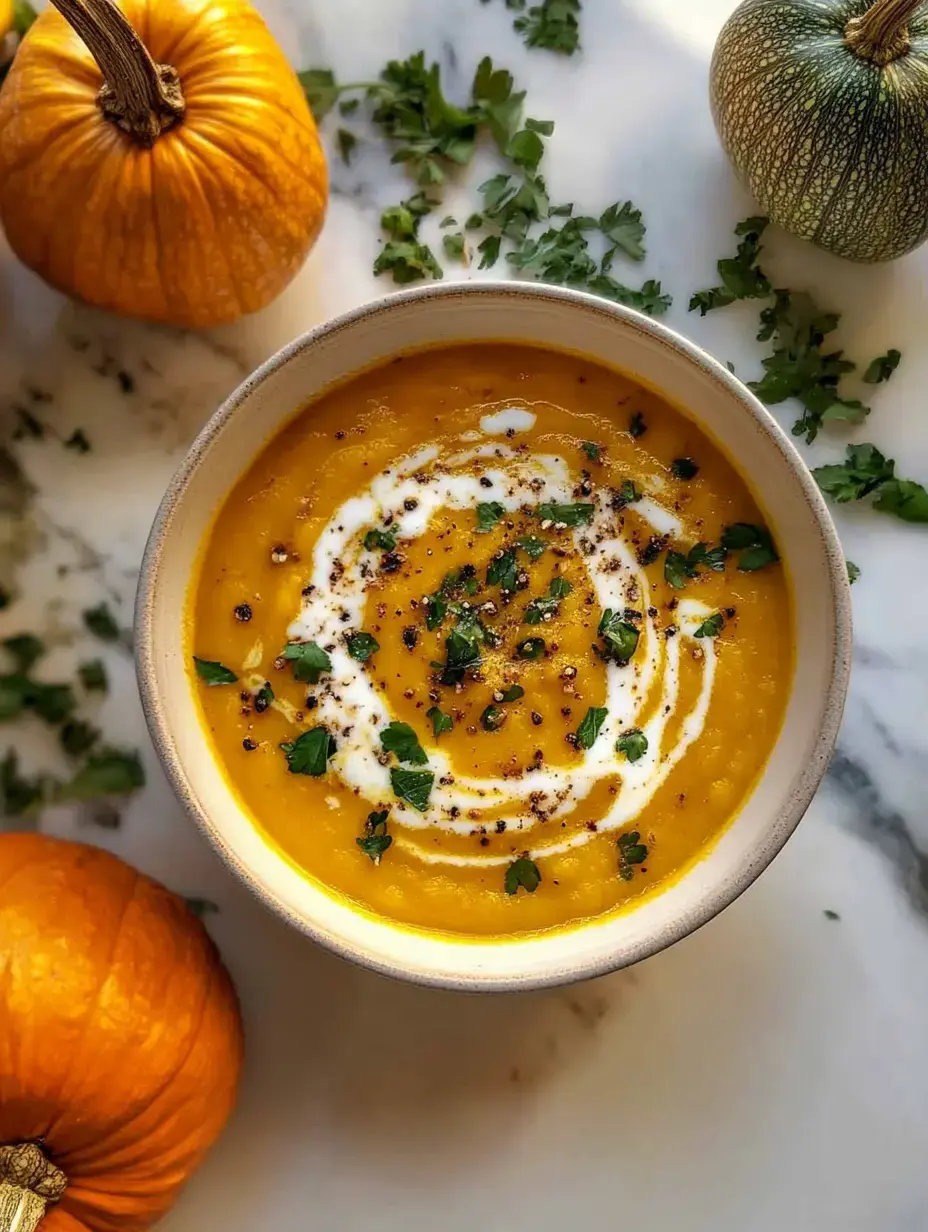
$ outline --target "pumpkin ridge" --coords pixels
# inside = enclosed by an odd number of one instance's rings
[[[160,218],[156,185],[157,159],[153,157],[148,161],[150,194],[150,208],[156,243],[155,250],[155,259],[163,303],[168,316],[174,311],[173,299],[165,275],[163,260],[163,235]]]
[[[253,176],[261,182],[275,199],[278,191],[265,181],[264,177],[254,168],[245,164],[234,151],[229,149],[212,134],[206,132],[198,125],[188,127],[184,135],[185,144],[188,144],[191,137],[204,142],[227,157],[247,174]],[[253,129],[247,133],[247,140],[260,142],[273,155],[294,175],[302,180],[308,189],[314,190],[313,181],[304,169],[291,162],[283,151],[257,130]]]

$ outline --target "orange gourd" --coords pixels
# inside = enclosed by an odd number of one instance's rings
[[[140,1232],[164,1214],[219,1133],[233,1106],[242,1057],[242,1035],[237,999],[230,980],[207,933],[180,898],[102,850],[32,834],[0,834],[0,1231],[32,1232],[41,1218],[41,1232]]]
[[[298,79],[258,13],[244,0],[120,0],[51,0],[57,10],[42,12],[24,39],[0,95],[0,220],[15,254],[44,279],[65,293],[103,308],[164,323],[201,328],[229,321],[267,305],[297,273],[322,227],[327,199],[327,172],[318,134]]]

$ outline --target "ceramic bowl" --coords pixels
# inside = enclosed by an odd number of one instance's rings
[[[518,989],[565,983],[627,966],[681,939],[720,912],[754,881],[784,845],[808,806],[827,765],[838,731],[849,674],[850,606],[845,561],[822,496],[793,446],[758,400],[720,364],[672,330],[640,314],[572,290],[525,283],[470,283],[413,290],[380,300],[309,332],[276,354],[243,383],[206,424],[167,490],[155,520],[143,562],[136,613],[138,675],[145,713],[157,749],[176,793],[225,861],[259,898],[297,928],[339,954],[387,974],[423,983],[472,990]],[[796,668],[784,725],[762,777],[721,839],[683,878],[631,911],[550,935],[474,942],[419,933],[358,912],[304,876],[265,841],[225,780],[206,740],[184,661],[184,609],[199,550],[217,508],[263,446],[308,400],[363,368],[419,346],[477,340],[514,340],[573,351],[631,374],[681,407],[722,446],[751,486],[774,535],[792,583],[796,613]]]

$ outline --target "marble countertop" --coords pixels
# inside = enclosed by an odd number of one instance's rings
[[[230,877],[175,803],[146,738],[128,650],[105,650],[113,685],[99,720],[111,737],[143,749],[149,785],[124,808],[119,829],[103,829],[92,813],[49,812],[42,827],[106,846],[183,893],[213,899],[221,909],[208,920],[242,994],[250,1049],[239,1110],[223,1139],[164,1226],[166,1230],[389,1232],[630,1227],[662,1232],[915,1232],[928,1228],[928,812],[928,629],[918,615],[928,602],[928,532],[858,508],[838,517],[848,556],[858,564],[854,678],[838,752],[827,780],[795,837],[761,880],[721,917],[684,942],[633,970],[570,989],[516,997],[468,998],[395,984],[339,962],[288,930]],[[41,285],[0,246],[0,403],[10,435],[24,406],[49,425],[45,440],[16,439],[0,505],[0,555],[20,552],[19,602],[1,616],[0,635],[44,628],[56,643],[48,670],[67,672],[93,648],[79,631],[81,610],[106,597],[128,626],[143,542],[162,491],[193,435],[222,398],[264,357],[307,327],[391,289],[371,276],[380,207],[408,193],[401,174],[364,149],[349,170],[333,159],[333,197],[327,229],[304,271],[278,302],[257,317],[202,337],[115,319],[70,303]],[[502,0],[264,0],[259,4],[296,66],[331,65],[343,79],[364,79],[422,46],[442,64],[448,92],[463,99],[477,60],[489,50],[527,91],[531,114],[557,121],[546,164],[553,198],[572,199],[583,213],[631,197],[649,224],[644,276],[660,278],[676,300],[667,320],[746,375],[757,375],[760,357],[750,305],[699,318],[685,311],[690,292],[713,282],[715,260],[732,249],[732,226],[752,210],[717,145],[706,102],[710,47],[734,0],[583,0],[583,53],[570,60],[523,48]],[[845,312],[839,341],[863,360],[895,345],[905,358],[857,439],[874,440],[910,477],[928,481],[926,304],[928,249],[888,267],[854,268],[771,231],[766,264],[778,285],[809,288],[825,306]],[[28,766],[52,765],[51,741],[30,730],[21,745]],[[806,451],[814,464],[843,451],[840,433]],[[79,426],[93,445],[82,457],[60,443]]]

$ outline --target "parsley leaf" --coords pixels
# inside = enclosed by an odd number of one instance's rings
[[[427,764],[428,759],[413,728],[404,722],[394,721],[383,728],[380,735],[381,745],[385,751],[394,753],[400,762],[418,765]]]
[[[533,535],[527,535],[518,539],[517,543],[526,553],[532,561],[536,561],[546,550],[548,545],[545,541],[538,537]]]
[[[928,491],[921,485],[913,481],[900,479],[895,475],[895,462],[887,458],[870,443],[847,446],[846,458],[843,463],[826,465],[813,470],[813,475],[824,494],[839,503],[863,499],[875,493],[874,508],[894,515],[905,521],[919,523],[928,522]]]
[[[629,763],[635,763],[645,755],[648,749],[648,739],[639,728],[634,728],[622,733],[616,743],[616,751],[624,753]]]
[[[237,675],[218,661],[210,661],[194,656],[194,662],[197,675],[208,685],[212,686],[234,684],[239,680]]]
[[[509,865],[505,873],[504,886],[506,894],[512,896],[517,894],[520,887],[529,893],[534,893],[543,879],[536,864],[527,855],[518,858]]]
[[[329,654],[314,642],[305,643],[289,643],[282,652],[282,657],[292,663],[293,677],[300,682],[317,684],[322,673],[331,671],[332,665]]]
[[[894,515],[904,521],[912,523],[928,523],[928,491],[921,485],[912,481],[895,478],[881,486],[874,504],[874,509]]]
[[[860,568],[853,562],[849,560],[846,563],[849,583],[853,585],[860,578]]]
[[[120,632],[118,624],[104,601],[95,608],[83,611],[83,620],[86,627],[93,635],[105,642],[115,642],[119,640]]]
[[[642,495],[633,481],[627,479],[622,482],[620,488],[612,490],[612,498],[609,506],[617,512],[625,508],[630,504],[638,502],[642,499]]]
[[[382,857],[392,844],[393,839],[387,832],[387,826],[388,810],[370,812],[364,827],[364,836],[356,839],[357,844],[361,851],[369,857],[375,865],[379,865]]]
[[[356,135],[349,130],[340,127],[337,131],[336,136],[340,155],[342,160],[346,166],[350,166],[352,153],[353,153],[358,143],[358,139]]]
[[[547,594],[532,600],[526,607],[523,617],[523,623],[530,625],[535,625],[548,620],[559,614],[560,600],[566,597],[572,590],[572,585],[566,578],[556,577],[550,581]]]
[[[506,718],[505,712],[501,710],[498,706],[490,704],[483,711],[480,716],[481,726],[488,731],[496,731],[502,726]]]
[[[541,48],[567,55],[573,54],[579,48],[579,15],[581,8],[580,0],[542,0],[539,4],[531,6],[524,15],[516,18],[513,24],[515,30],[522,34],[526,46],[530,48]],[[524,1],[513,3],[507,0],[508,6],[520,10],[524,9]]]
[[[501,503],[494,501],[492,502],[479,502],[476,507],[476,528],[478,532],[485,533],[493,529],[502,517],[505,511],[504,507]]]
[[[491,560],[488,566],[486,579],[488,585],[499,585],[504,592],[514,592],[517,588],[518,570],[515,551],[511,549],[506,549],[497,553]]]
[[[640,843],[640,833],[636,830],[621,835],[617,841],[617,845],[619,856],[619,874],[623,880],[628,881],[632,880],[634,875],[634,866],[643,864],[648,856],[648,849],[645,845]]]
[[[598,635],[606,645],[603,649],[596,648],[601,657],[605,660],[624,665],[629,662],[636,652],[639,640],[639,630],[631,623],[623,619],[622,613],[605,609],[598,628]]]
[[[565,504],[553,502],[540,504],[536,512],[536,516],[543,521],[551,521],[556,529],[567,527],[576,527],[582,525],[589,525],[592,520],[595,508],[592,503],[577,503]]]
[[[745,523],[736,523],[724,528],[721,539],[722,547],[740,553],[737,566],[740,571],[749,572],[758,570],[770,564],[778,562],[779,558],[769,532],[765,528]]]
[[[301,734],[295,741],[281,743],[280,748],[285,753],[290,773],[320,777],[326,773],[328,761],[336,751],[336,743],[326,727],[319,725]]]
[[[70,782],[61,786],[56,794],[58,799],[72,801],[86,801],[104,796],[127,794],[145,786],[145,775],[138,753],[111,749],[103,749],[89,757]]]
[[[698,566],[703,565],[717,572],[723,571],[728,552],[725,545],[709,550],[707,544],[700,542],[695,545],[685,554],[673,549],[669,550],[665,559],[664,578],[674,589],[684,589],[688,579],[697,579],[700,575]]]
[[[644,418],[643,414],[640,410],[634,412],[630,418],[629,427],[629,432],[633,439],[638,439],[644,435],[648,430],[648,426]]]
[[[446,732],[450,732],[453,728],[453,720],[451,715],[443,713],[437,706],[432,706],[426,712],[426,717],[432,720],[434,738],[439,739],[442,734]]]
[[[578,727],[576,734],[576,744],[579,748],[588,750],[593,746],[608,715],[608,710],[603,707],[590,707]]]
[[[108,692],[108,680],[104,664],[98,658],[81,664],[78,669],[78,674],[82,684],[86,690],[93,691]]]
[[[766,297],[771,294],[772,286],[758,264],[762,249],[760,240],[768,224],[768,219],[760,217],[752,217],[740,223],[736,229],[736,235],[742,237],[735,257],[722,259],[716,264],[722,285],[696,292],[690,300],[689,311],[699,310],[703,317],[711,310],[729,305],[738,299]]]
[[[333,72],[326,69],[311,69],[301,71],[297,75],[315,119],[319,122],[330,112],[337,102],[341,88],[337,85]]]
[[[99,740],[101,734],[99,730],[91,725],[81,720],[67,720],[59,730],[59,740],[63,749],[69,756],[76,757],[83,755]]]
[[[253,694],[253,705],[256,713],[260,714],[266,712],[274,700],[275,696],[270,682],[265,681],[261,687]]]
[[[420,812],[424,812],[428,806],[428,800],[434,781],[434,774],[429,771],[416,771],[393,768],[391,772],[391,782],[395,795],[399,798],[407,801]]]
[[[442,238],[442,244],[445,255],[450,259],[459,261],[463,259],[465,251],[465,237],[460,231],[455,233],[445,234]]]
[[[517,657],[524,660],[536,660],[544,654],[546,648],[546,644],[543,638],[534,637],[526,639],[517,644],[515,649]]]
[[[440,594],[436,593],[428,597],[426,601],[426,628],[431,632],[440,625],[447,612],[448,604],[445,598]]]
[[[883,355],[877,357],[868,365],[863,377],[863,381],[868,384],[878,384],[889,380],[898,367],[901,360],[901,353],[896,349],[890,349]]]
[[[38,638],[30,634],[20,634],[3,639],[2,644],[15,660],[17,671],[21,673],[27,673],[30,669],[45,652],[44,643]]]
[[[671,464],[671,472],[674,477],[686,481],[695,478],[699,471],[699,465],[691,458],[687,457],[675,458]]]
[[[643,244],[645,229],[642,219],[641,211],[633,207],[631,201],[626,201],[623,205],[613,204],[604,211],[599,220],[599,229],[613,246],[603,259],[603,269],[607,271],[611,266],[613,255],[619,249],[632,260],[641,261],[645,255]]]
[[[460,620],[445,641],[446,659],[440,678],[440,683],[447,686],[457,684],[463,681],[466,672],[478,666],[482,660],[481,644],[485,635],[476,618],[472,620]]]
[[[51,785],[47,776],[40,775],[28,780],[19,773],[18,757],[15,750],[8,749],[0,766],[0,798],[2,798],[3,814],[10,816],[21,816],[35,813],[45,801],[48,789]]]
[[[601,460],[602,450],[602,446],[596,443],[588,441],[584,441],[581,445],[582,450],[591,461],[598,462]]]
[[[381,648],[374,635],[362,631],[350,635],[347,640],[347,647],[349,656],[360,663],[364,663]]]
[[[518,684],[514,684],[501,691],[501,698],[503,702],[510,703],[521,699],[525,694],[524,688]]]
[[[365,534],[363,542],[365,549],[369,551],[373,551],[382,550],[386,552],[392,552],[396,546],[396,537],[392,532],[372,529]]]
[[[725,620],[722,612],[717,612],[703,621],[695,631],[694,637],[699,638],[715,638],[721,633],[725,625]]]

